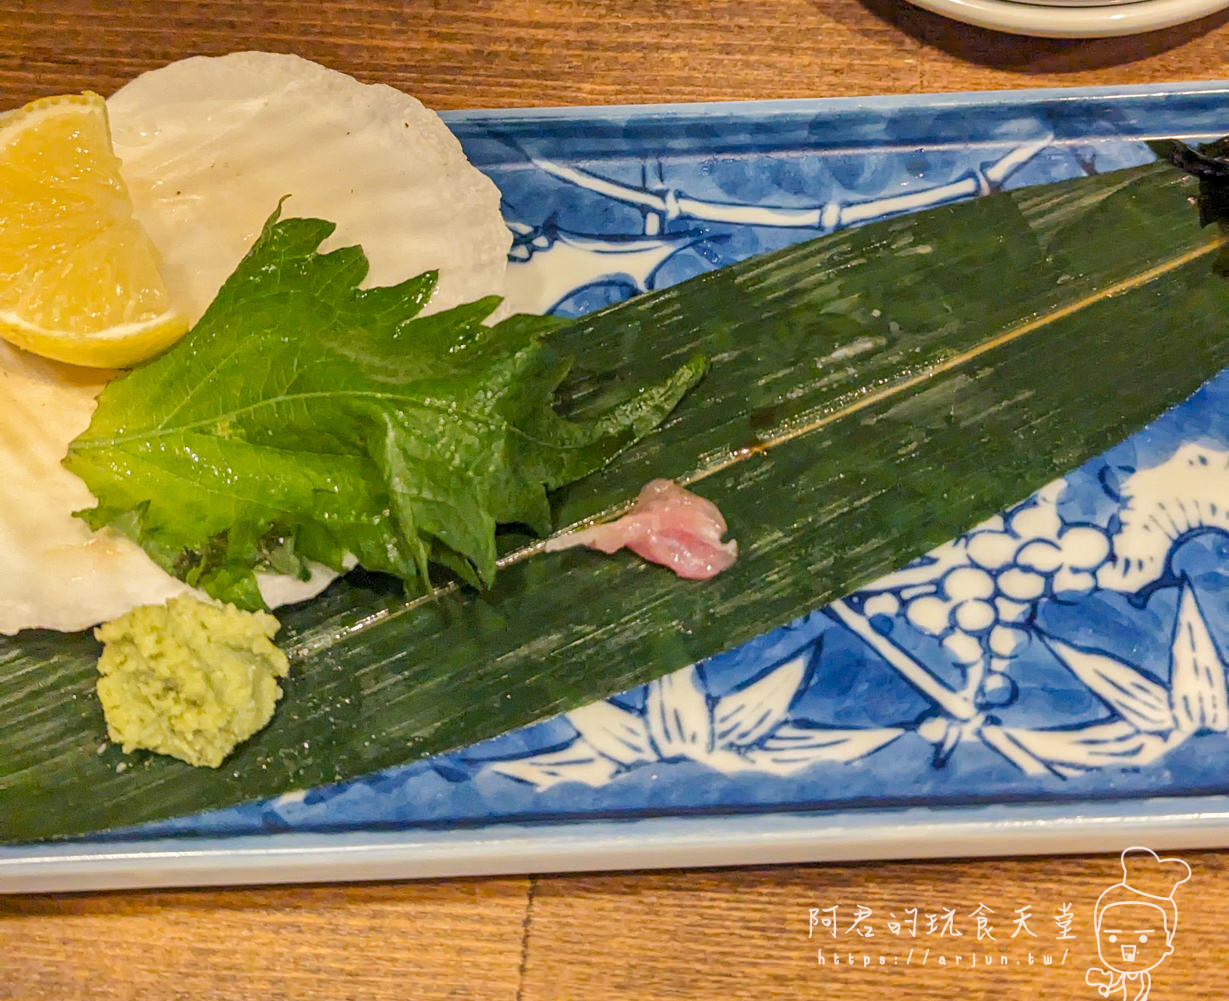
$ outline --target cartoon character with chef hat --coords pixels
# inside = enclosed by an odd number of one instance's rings
[[[1092,967],[1086,973],[1086,984],[1096,987],[1102,998],[1115,996],[1123,1001],[1147,1001],[1151,985],[1151,973],[1172,951],[1178,916],[1174,895],[1178,887],[1190,879],[1190,867],[1185,861],[1175,858],[1159,858],[1151,849],[1131,846],[1121,854],[1122,880],[1102,892],[1095,906],[1094,920],[1099,956],[1106,968]]]

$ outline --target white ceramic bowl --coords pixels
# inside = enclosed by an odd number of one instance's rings
[[[1109,37],[1141,33],[1184,23],[1229,7],[1229,0],[1137,0],[1131,3],[1120,0],[1051,0],[1047,3],[1024,3],[1011,0],[910,0],[918,6],[966,23],[1012,33],[1042,37],[1073,38]]]

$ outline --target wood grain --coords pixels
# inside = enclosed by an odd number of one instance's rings
[[[432,883],[188,892],[0,897],[0,998],[4,1001],[56,1001],[239,998],[267,1001],[404,1001],[408,999],[474,999],[512,1001],[518,994],[528,879],[513,878]]]
[[[297,52],[370,81],[386,82],[411,91],[435,108],[449,108],[807,97],[1229,77],[1229,13],[1143,36],[1095,40],[1030,40],[960,25],[894,0],[646,0],[636,3],[607,0],[446,0],[409,4],[380,0],[326,0],[309,6],[290,0],[241,3],[232,0],[174,3],[135,0],[124,5],[57,0],[0,1],[0,105],[9,106],[46,94],[90,87],[106,94],[140,71],[179,57],[255,47]]]
[[[1091,908],[1098,892],[1118,877],[1117,858],[824,866],[275,889],[236,889],[0,898],[0,1001],[330,999],[513,998],[523,1001],[566,999],[802,998],[1096,998],[1082,978],[1092,956]],[[367,79],[401,86],[438,108],[776,98],[1229,78],[1229,14],[1136,38],[1077,41],[1022,39],[958,25],[894,0],[450,0],[404,3],[383,0],[132,2],[122,5],[82,0],[0,0],[0,109],[49,93],[88,88],[108,93],[138,72],[178,57],[254,47],[296,52]],[[818,967],[816,940],[807,938],[809,908],[870,906],[876,920],[894,909],[952,907],[965,915],[984,902],[1001,919],[1026,904],[1043,917],[1066,900],[1075,908],[1074,941],[1066,964],[1058,967]],[[1187,999],[1220,997],[1229,955],[1223,929],[1229,916],[1229,853],[1191,853],[1194,875],[1182,902],[1176,951],[1154,975],[1153,998]],[[843,934],[840,945],[862,956],[906,944],[884,929],[874,950]],[[1020,941],[1004,946],[1011,961],[1027,953]]]
[[[530,912],[529,945],[522,998],[526,1001],[634,997],[641,1001],[675,1001],[686,998],[727,998],[733,1001],[810,997],[939,999],[958,994],[965,999],[1098,997],[1085,983],[1085,970],[1098,963],[1091,916],[1099,893],[1122,877],[1117,857],[1040,860],[749,869],[736,872],[690,872],[544,879],[536,882]],[[1229,908],[1224,890],[1229,862],[1222,854],[1184,854],[1194,873],[1187,893],[1181,892],[1175,951],[1154,973],[1154,998],[1220,997],[1223,961],[1229,954],[1222,932]],[[924,915],[913,935],[910,907],[927,914],[955,910],[952,927],[959,935],[927,933]],[[837,906],[837,934],[810,927],[810,908],[825,910]],[[1070,940],[1060,940],[1054,913],[1065,904],[1071,905]],[[849,930],[859,906],[871,910],[859,925],[870,937]],[[984,937],[979,941],[975,911],[984,906]],[[1022,926],[1016,916],[1028,907]]]

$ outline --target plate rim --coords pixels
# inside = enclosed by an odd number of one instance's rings
[[[758,115],[787,115],[811,108],[841,111],[896,110],[903,108],[953,108],[1005,104],[1029,105],[1065,101],[1149,98],[1160,100],[1199,94],[1229,94],[1229,78],[1205,80],[1177,80],[1153,83],[1010,88],[975,90],[760,99],[741,99],[698,101],[624,103],[596,105],[554,105],[451,109],[437,112],[448,126],[529,120],[621,118],[656,113],[666,118],[693,115],[744,115],[752,110]],[[1223,6],[1229,6],[1229,0],[1215,0]]]
[[[1190,22],[1229,7],[1229,0],[1137,0],[1112,4],[1069,6],[1042,5],[1014,0],[908,0],[915,6],[975,26],[1014,34],[1053,38],[1093,38],[1118,37],[1158,30]]]
[[[207,886],[424,879],[731,866],[1116,853],[1140,842],[1155,850],[1192,850],[1222,847],[1229,842],[1229,798],[1222,796],[1133,799],[1086,803],[1080,816],[1071,816],[1069,803],[915,807],[894,810],[785,812],[704,817],[683,816],[532,824],[505,823],[474,828],[468,838],[452,828],[333,832],[302,832],[191,839],[163,838],[140,842],[108,842],[94,854],[73,843],[25,846],[0,854],[0,893],[41,893]]]

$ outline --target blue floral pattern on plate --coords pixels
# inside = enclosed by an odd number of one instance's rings
[[[738,648],[636,690],[451,754],[350,782],[139,829],[139,836],[477,825],[512,821],[829,809],[897,809],[912,805],[1067,801],[1197,795],[1229,786],[1229,714],[1225,655],[1229,634],[1229,375],[1224,373],[1143,432],[928,556],[860,591]],[[981,194],[1146,162],[1145,136],[1215,136],[1229,109],[1229,91],[1205,88],[940,97],[554,112],[460,113],[448,117],[470,156],[500,186],[511,231],[510,299],[515,307],[574,315],[824,232]]]

